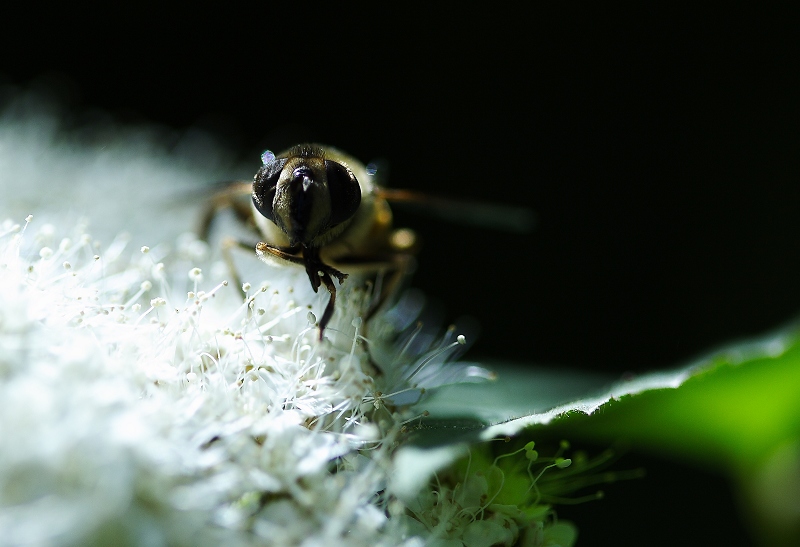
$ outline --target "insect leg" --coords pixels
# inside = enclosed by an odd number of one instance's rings
[[[328,273],[323,272],[321,276],[322,283],[326,286],[330,294],[330,298],[328,303],[319,322],[319,340],[323,340],[323,332],[333,315],[336,296],[336,287]]]
[[[223,239],[221,246],[221,251],[223,259],[228,267],[234,282],[239,289],[246,296],[246,292],[244,291],[242,282],[232,256],[231,249],[238,248],[246,250],[251,253],[254,249],[254,245],[232,238],[228,237]]]
[[[297,253],[299,249],[295,248],[282,248],[262,242],[260,242],[255,245],[256,254],[263,259],[268,255],[300,265],[305,265],[305,261],[303,257],[298,255]]]
[[[313,290],[317,293],[320,285],[324,285],[330,294],[330,299],[319,322],[319,336],[322,341],[324,330],[333,315],[336,297],[336,288],[332,278],[334,277],[341,283],[346,279],[348,275],[324,263],[319,255],[319,248],[302,247],[302,255],[297,254],[298,248],[283,248],[260,242],[255,247],[257,255],[262,259],[268,255],[304,266]]]
[[[379,293],[368,310],[364,320],[367,321],[373,317],[384,305],[395,297],[399,291],[403,281],[406,277],[414,268],[415,260],[413,256],[408,254],[399,254],[392,256],[390,268],[384,271],[382,285]]]
[[[325,327],[326,327],[333,315],[336,297],[336,288],[331,276],[336,277],[341,284],[348,276],[348,275],[324,263],[320,257],[318,248],[313,248],[303,247],[303,259],[306,271],[314,291],[317,292],[319,285],[324,284],[330,295],[330,299],[324,311],[319,323],[319,339],[322,340]]]
[[[335,263],[346,265],[355,271],[369,272],[374,275],[376,291],[376,296],[368,309],[364,321],[368,320],[392,298],[396,295],[405,277],[413,271],[415,263],[414,254],[399,252],[383,254],[379,256],[367,257],[338,257]]]
[[[207,202],[207,204],[201,214],[197,232],[200,238],[207,241],[214,220],[219,212],[225,209],[231,209],[237,218],[242,222],[246,224],[252,224],[252,210],[249,201],[241,198],[252,193],[252,183],[246,182],[234,182],[228,184],[224,189],[214,194]]]

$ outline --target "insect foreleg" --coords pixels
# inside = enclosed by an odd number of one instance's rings
[[[297,249],[286,249],[260,242],[256,246],[256,253],[262,259],[268,255],[304,266],[313,290],[316,292],[323,283],[330,294],[330,299],[319,322],[319,336],[321,341],[325,329],[333,314],[336,296],[336,288],[332,278],[333,276],[341,283],[346,279],[348,275],[324,263],[319,255],[319,248],[302,247],[302,255],[296,254]]]
[[[319,322],[319,340],[323,340],[323,333],[333,314],[336,297],[336,286],[328,273],[323,272],[320,277],[330,294],[330,298],[328,303]]]
[[[260,242],[255,245],[256,253],[263,261],[268,255],[300,265],[305,265],[304,257],[297,255],[298,248],[283,248],[267,244],[268,243]]]

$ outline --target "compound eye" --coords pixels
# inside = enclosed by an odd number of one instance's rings
[[[330,227],[335,226],[351,218],[357,211],[361,201],[361,191],[359,183],[353,173],[343,165],[331,160],[324,161],[331,203]]]
[[[256,209],[265,217],[275,223],[273,208],[273,202],[275,197],[277,184],[283,169],[287,161],[286,157],[281,159],[274,159],[265,163],[257,173],[254,178],[252,198]]]

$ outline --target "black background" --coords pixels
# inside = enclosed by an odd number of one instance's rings
[[[105,12],[73,5],[63,14],[34,4],[3,38],[3,78],[17,86],[57,87],[70,112],[100,107],[123,123],[156,122],[177,129],[205,127],[257,170],[260,152],[307,140],[333,144],[361,159],[386,158],[390,167],[389,184],[447,196],[528,206],[537,213],[537,228],[532,234],[518,235],[452,225],[400,212],[398,223],[414,227],[425,241],[414,284],[441,301],[447,321],[466,314],[479,318],[483,329],[469,356],[581,367],[618,374],[677,364],[729,340],[764,332],[793,318],[800,308],[797,194],[800,142],[797,13],[782,10],[634,5],[472,6],[350,10],[264,4],[258,9],[239,7],[146,8],[136,3]],[[579,521],[585,544],[746,544],[726,483],[717,477],[633,453],[627,466],[646,465],[650,476],[646,480],[610,487],[607,500],[562,511]]]

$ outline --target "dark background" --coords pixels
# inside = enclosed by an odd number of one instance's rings
[[[63,14],[35,5],[15,23],[18,32],[3,34],[3,78],[18,86],[56,87],[71,113],[99,107],[126,125],[153,121],[181,131],[195,126],[209,129],[256,172],[260,152],[308,140],[333,144],[361,159],[385,158],[390,168],[389,184],[447,196],[528,206],[537,213],[537,230],[525,236],[458,226],[400,212],[398,223],[414,227],[425,241],[414,284],[440,300],[448,321],[466,313],[480,319],[483,329],[469,356],[574,366],[617,374],[677,364],[727,341],[764,332],[793,319],[800,309],[797,179],[800,174],[800,90],[797,12],[762,9],[604,5],[527,6],[430,7],[392,11],[306,8],[304,4],[205,10],[195,3],[182,10],[147,9],[136,4],[106,12],[72,6]],[[647,466],[649,478],[609,488],[607,500],[561,511],[579,521],[584,545],[614,544],[749,544],[736,520],[728,485],[717,477],[634,453],[622,460],[628,467]]]

